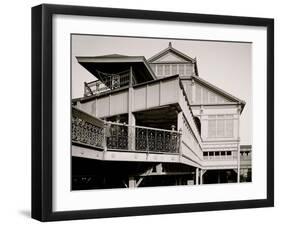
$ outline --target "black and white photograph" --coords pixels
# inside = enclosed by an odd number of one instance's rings
[[[210,184],[220,186],[227,183],[252,183],[252,156],[256,155],[252,147],[252,42],[244,42],[174,39],[139,37],[111,36],[90,34],[71,34],[71,148],[71,190],[112,189],[125,189],[164,186],[205,186]]]
[[[274,206],[274,18],[235,16],[228,14],[208,14],[175,12],[171,9],[162,11],[136,9],[44,4],[32,7],[32,180],[31,186],[32,194],[32,218],[43,221],[72,220],[98,218],[125,217],[254,208]],[[235,222],[228,219],[241,218],[228,215],[224,218],[215,215],[213,220],[224,219],[220,222]],[[200,222],[197,214],[196,218],[194,222]]]

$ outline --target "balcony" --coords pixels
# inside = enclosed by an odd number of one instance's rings
[[[86,146],[86,147],[101,151],[114,151],[149,153],[168,154],[179,154],[180,146],[181,133],[177,131],[160,129],[140,126],[131,126],[124,124],[109,122],[105,122],[89,115],[86,113],[76,108],[72,108],[72,143],[76,145]]]
[[[98,80],[87,83],[86,81],[84,84],[84,97],[95,96],[105,92],[117,89],[121,87],[124,87],[129,86],[130,82],[130,70],[126,70],[118,73],[106,73],[99,71],[96,72],[100,74],[99,77],[103,78],[102,80]],[[132,79],[132,83],[133,85],[136,83],[134,74],[133,73]]]

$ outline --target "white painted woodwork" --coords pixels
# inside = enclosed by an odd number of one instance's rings
[[[154,61],[154,63],[165,62],[187,62],[186,60],[181,57],[176,55],[176,54],[170,52],[168,53]]]

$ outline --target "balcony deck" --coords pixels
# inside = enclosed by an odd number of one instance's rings
[[[124,161],[147,162],[154,162],[179,163],[204,169],[224,169],[237,168],[237,160],[233,159],[209,159],[207,160],[202,157],[202,152],[201,147],[192,136],[188,137],[185,131],[166,130],[154,128],[138,126],[130,126],[124,124],[109,122],[105,122],[74,107],[72,109],[72,156],[107,161]]]

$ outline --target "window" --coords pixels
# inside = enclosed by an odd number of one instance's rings
[[[170,65],[165,65],[165,76],[171,75],[170,74]]]
[[[216,137],[216,117],[214,116],[209,116],[208,127],[208,137]]]
[[[190,76],[192,75],[193,68],[191,67],[194,65],[190,64],[186,64],[185,67],[186,65],[186,71],[185,75]]]
[[[172,67],[172,75],[178,74],[177,73],[177,64],[173,64]]]
[[[233,120],[231,119],[227,119],[225,120],[226,128],[226,136],[229,137],[233,137]]]
[[[179,64],[179,75],[183,76],[184,74],[184,65],[183,64]]]
[[[224,138],[228,137],[230,138],[234,136],[234,124],[233,115],[210,115],[208,118],[208,137],[211,138]]]
[[[157,74],[158,76],[162,76],[163,74],[163,65],[159,64],[158,66],[157,64]]]
[[[224,137],[225,129],[224,130],[225,125],[224,116],[218,115],[217,118],[217,137]]]

